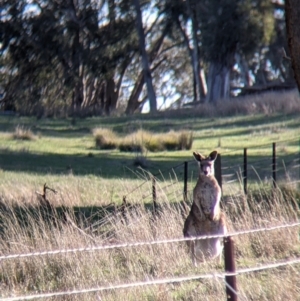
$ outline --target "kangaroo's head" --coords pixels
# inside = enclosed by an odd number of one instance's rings
[[[200,175],[207,176],[214,176],[214,163],[216,159],[218,154],[217,151],[212,151],[209,156],[206,157],[197,152],[193,152],[193,154],[195,158],[199,165],[199,171]]]

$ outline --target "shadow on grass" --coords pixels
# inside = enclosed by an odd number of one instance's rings
[[[250,116],[216,117],[200,117],[192,111],[187,111],[186,113],[166,115],[162,113],[157,115],[137,115],[133,117],[99,117],[79,119],[68,118],[64,119],[53,119],[49,118],[38,120],[27,117],[22,117],[0,116],[0,125],[1,131],[9,132],[13,132],[17,125],[22,125],[29,128],[35,133],[39,133],[44,136],[49,136],[67,138],[81,137],[84,135],[91,135],[94,128],[101,127],[110,128],[116,132],[126,134],[131,133],[142,128],[151,131],[159,133],[171,130],[185,130],[202,131],[209,130],[216,127],[229,128],[237,129],[247,127],[254,127],[260,125],[268,126],[270,124],[281,122],[292,121],[287,127],[298,127],[300,123],[299,114],[275,114],[268,116],[262,114]]]
[[[1,212],[0,219],[0,233],[4,235],[13,229],[6,225],[13,225],[17,228],[28,229],[28,236],[35,232],[30,230],[35,227],[44,228],[60,228],[64,225],[69,224],[69,225],[79,229],[83,228],[84,229],[96,223],[101,229],[101,226],[104,222],[105,216],[109,214],[117,214],[116,208],[112,205],[98,207],[94,206],[67,208],[69,207],[35,206],[26,206],[12,205],[8,206],[4,203],[0,201],[0,208]]]
[[[111,216],[119,219],[126,224],[127,220],[127,215],[135,211],[137,212],[141,209],[151,213],[153,217],[153,222],[158,217],[163,210],[163,206],[152,203],[147,203],[132,205],[128,203],[124,203],[118,207],[113,204],[102,206],[62,207],[64,206],[55,207],[50,205],[26,206],[12,205],[8,205],[0,199],[0,236],[4,239],[9,236],[11,231],[18,229],[22,229],[30,238],[37,228],[42,232],[48,229],[61,229],[65,226],[69,226],[83,234],[92,237],[101,236],[108,239],[112,232]],[[187,214],[188,207],[186,203],[182,201],[169,205],[180,211],[183,217]]]
[[[109,152],[105,152],[94,155],[80,155],[44,154],[36,154],[28,152],[17,152],[0,149],[0,168],[5,171],[33,173],[41,175],[49,174],[56,175],[66,175],[71,174],[80,176],[89,175],[93,175],[111,179],[149,179],[150,174],[155,175],[159,180],[163,180],[175,175],[179,181],[183,181],[184,175],[184,162],[188,162],[188,177],[196,180],[198,172],[198,166],[192,156],[185,158],[169,155],[165,158],[163,154],[146,160],[146,166],[142,166],[142,169],[136,164],[135,155],[110,154]],[[269,155],[252,155],[249,148],[247,162],[248,160],[248,176],[254,180],[268,178],[272,176],[272,155],[271,150]],[[282,151],[278,150],[277,155],[277,166],[278,178],[283,178],[288,174],[294,173],[298,177],[300,175],[299,158],[299,153],[286,154]],[[236,177],[243,169],[243,155],[241,151],[241,155],[222,155],[222,175],[230,174],[234,173]]]
[[[4,171],[22,172],[33,173],[44,175],[46,174],[63,175],[69,174],[80,175],[94,175],[106,178],[123,178],[136,179],[140,169],[136,159],[138,155],[132,154],[127,154],[123,156],[122,154],[111,154],[108,152],[103,152],[96,154],[83,154],[73,155],[46,153],[40,154],[23,151],[15,151],[3,149],[0,149],[0,168]],[[167,160],[161,160],[164,158],[159,156],[155,158],[146,159],[146,163],[145,170],[153,174],[159,174],[159,171],[163,171],[163,174],[171,172],[174,167],[183,164],[183,159],[178,160],[178,158],[174,157]]]

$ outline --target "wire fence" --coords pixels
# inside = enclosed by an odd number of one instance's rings
[[[159,240],[145,241],[130,243],[115,244],[96,246],[80,248],[66,249],[61,249],[48,251],[34,252],[20,254],[16,254],[4,255],[0,256],[0,262],[6,260],[12,259],[33,257],[54,255],[70,253],[87,252],[103,251],[104,250],[136,247],[153,245],[168,244],[183,242],[203,240],[215,238],[220,238],[232,237],[249,234],[252,234],[260,232],[266,232],[288,228],[296,227],[300,226],[300,222],[295,223],[287,224],[277,226],[260,228],[256,229],[252,229],[241,231],[232,232],[224,235],[209,235],[185,238],[181,237],[179,238]]]
[[[237,276],[244,274],[278,268],[281,267],[295,265],[300,263],[300,258],[293,259],[246,268],[239,269],[233,272],[212,273],[191,275],[170,278],[154,279],[146,281],[135,282],[129,283],[115,284],[77,290],[71,290],[56,292],[35,294],[4,298],[0,298],[0,301],[15,301],[41,299],[63,296],[68,296],[92,293],[111,290],[127,289],[137,287],[158,285],[176,283],[204,279],[221,279],[225,281],[225,286],[229,288],[234,294],[239,295],[237,291],[226,282],[226,277]],[[69,253],[86,252],[92,252],[110,249],[135,247],[145,245],[150,245],[163,244],[196,240],[200,240],[212,238],[223,238],[256,233],[260,232],[271,231],[287,228],[296,227],[300,227],[300,221],[299,223],[295,223],[276,226],[265,228],[254,229],[243,231],[235,232],[225,235],[213,235],[189,238],[180,238],[165,240],[149,241],[102,246],[86,248],[69,249],[29,253],[23,254],[5,255],[0,257],[0,262],[4,260],[17,259],[39,256],[45,256]]]
[[[104,291],[113,290],[127,289],[137,287],[158,285],[165,284],[171,284],[204,279],[221,279],[224,281],[226,276],[236,276],[248,273],[256,272],[288,266],[293,265],[300,264],[300,258],[295,259],[283,261],[284,262],[272,263],[263,265],[255,267],[236,270],[235,273],[221,273],[199,274],[187,276],[158,279],[151,280],[138,282],[118,284],[113,285],[103,286],[78,290],[64,291],[49,293],[38,294],[14,297],[4,298],[0,298],[0,301],[16,301],[29,300],[49,298],[63,296],[70,296],[75,295],[92,293]],[[239,295],[239,293],[231,287],[230,288],[235,294]],[[225,282],[225,285],[228,286],[228,283]]]
[[[241,150],[240,155],[236,154],[237,150],[224,151],[220,154],[215,165],[220,165],[216,171],[216,177],[224,193],[225,194],[232,190],[233,185],[235,185],[235,193],[244,192],[246,195],[248,191],[248,186],[260,184],[276,186],[278,182],[287,180],[291,184],[296,184],[300,183],[300,137],[288,140],[284,140],[270,144],[265,144],[247,149]],[[194,187],[194,183],[198,177],[198,166],[193,158],[167,169],[161,170],[155,175],[143,170],[144,178],[143,182],[124,195],[126,201],[132,199],[138,199],[142,194],[141,202],[149,202],[153,201],[155,209],[159,200],[166,200],[170,202],[182,199],[186,202],[192,194],[192,190],[189,186]],[[298,145],[299,149],[297,151],[287,152],[287,145]],[[270,151],[269,155],[265,155],[267,147]],[[265,150],[260,154],[261,147]],[[138,192],[139,196],[134,195]]]
[[[175,201],[192,192],[188,187],[188,183],[195,181],[197,178],[197,164],[192,160],[178,164],[170,169],[165,170],[153,175],[149,173],[145,172],[145,179],[138,185],[123,195],[123,201],[126,202],[133,194],[138,193],[142,197],[141,201],[154,201],[164,199],[169,202]],[[224,272],[222,273],[213,273],[166,278],[130,283],[114,284],[77,290],[54,292],[20,296],[4,298],[0,298],[0,301],[9,301],[30,300],[92,293],[110,290],[127,289],[136,287],[175,283],[204,279],[220,279],[225,282],[225,286],[242,300],[243,296],[239,295],[236,289],[229,284],[226,280],[226,276],[234,276],[287,266],[299,264],[300,258],[293,259],[246,268],[237,270],[233,273]],[[112,244],[79,248],[50,250],[35,252],[15,254],[5,254],[0,256],[0,263],[9,260],[20,260],[27,258],[45,256],[53,256],[61,254],[73,254],[81,252],[99,252],[105,250],[140,247],[141,246],[150,246],[162,244],[170,244],[214,238],[225,238],[271,231],[300,226],[300,222],[295,223],[279,225],[271,227],[247,230],[235,232],[224,235],[210,235],[198,237],[165,239],[161,240],[145,241],[130,243]],[[251,156],[251,149],[247,154],[247,180],[253,180],[266,181],[273,184],[274,178],[274,170],[278,179],[288,177],[296,183],[300,183],[300,152],[285,153],[284,145],[277,144],[278,151],[274,154],[274,147],[273,153],[258,160],[256,156]],[[221,176],[223,188],[230,184],[235,183],[241,184],[245,178],[245,157],[241,156],[236,156],[230,157],[230,151],[222,154]],[[298,142],[299,140],[293,139],[291,140],[283,141],[280,143]],[[162,181],[158,179],[167,179],[169,181]],[[187,174],[187,166],[190,166]],[[106,216],[106,222],[110,217]],[[98,221],[104,223],[105,221]]]

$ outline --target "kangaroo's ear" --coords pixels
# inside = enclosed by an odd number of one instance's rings
[[[215,161],[218,155],[218,152],[216,151],[212,151],[214,152],[211,152],[208,158],[210,159],[208,160]]]
[[[197,152],[193,152],[193,155],[196,160],[196,161],[201,162],[201,160],[205,159],[205,157],[201,155],[201,154]]]

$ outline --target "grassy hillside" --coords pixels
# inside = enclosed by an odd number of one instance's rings
[[[173,168],[177,167],[175,171],[177,177],[182,180],[183,168],[181,164],[185,161],[192,161],[189,165],[189,176],[191,181],[195,180],[197,170],[192,157],[192,150],[197,150],[207,155],[211,150],[216,149],[221,153],[224,171],[224,182],[232,179],[226,175],[237,174],[243,163],[243,148],[248,147],[249,177],[254,181],[269,179],[271,175],[271,168],[272,142],[277,142],[278,169],[280,169],[279,179],[287,176],[299,178],[299,173],[295,167],[299,158],[300,101],[292,94],[286,94],[269,94],[262,99],[250,98],[243,101],[245,106],[241,106],[241,100],[230,103],[216,108],[207,105],[194,109],[161,113],[155,116],[141,115],[122,117],[74,119],[39,119],[24,117],[0,116],[0,159],[1,177],[17,179],[19,183],[34,182],[37,190],[46,180],[54,184],[69,175],[73,175],[77,178],[87,176],[99,181],[108,181],[113,178],[116,182],[126,180],[134,181],[146,178],[148,172],[160,176],[165,179],[174,175]],[[108,128],[123,136],[141,129],[162,133],[170,131],[188,130],[193,132],[194,140],[191,151],[184,151],[132,153],[120,152],[116,150],[97,150],[92,131],[98,127]],[[32,140],[13,139],[13,136],[19,128],[32,131]],[[138,162],[147,170],[141,171]],[[119,185],[113,185],[115,191]]]
[[[198,150],[205,155],[216,148],[222,155],[223,190],[227,217],[230,231],[244,230],[295,222],[299,220],[299,176],[300,100],[293,95],[273,94],[262,99],[248,98],[243,103],[235,102],[216,108],[209,106],[144,116],[74,119],[39,119],[24,117],[0,116],[0,256],[48,250],[83,248],[102,245],[175,238],[181,238],[184,219],[187,213],[183,205],[183,161],[189,161],[188,201],[191,201],[192,190],[197,176],[197,167],[192,157],[192,150]],[[205,273],[217,274],[224,271],[223,263],[208,262],[196,268],[192,266],[184,244],[176,243],[92,252],[81,252],[2,260],[0,267],[0,297],[7,297],[74,290],[148,280],[197,275]],[[56,297],[52,300],[225,300],[224,280],[217,278],[141,287],[70,296]],[[166,134],[171,130],[188,130],[193,132],[194,142],[191,151],[128,153],[115,150],[98,150],[92,132],[97,127],[110,128],[123,137],[140,129]],[[237,268],[246,268],[300,257],[299,227],[235,237]],[[238,287],[242,297],[248,300],[298,300],[300,284],[297,265],[247,274],[238,277]],[[240,178],[244,147],[248,147],[249,184],[251,189],[248,196],[243,195]],[[271,190],[272,142],[276,142],[279,190]],[[157,175],[156,193],[160,214],[153,217],[151,173]],[[44,201],[41,197],[44,182],[53,190],[47,190],[46,198],[52,206],[42,206]],[[129,204],[129,208],[119,207],[124,197]],[[144,169],[138,167],[137,162],[143,163]]]

